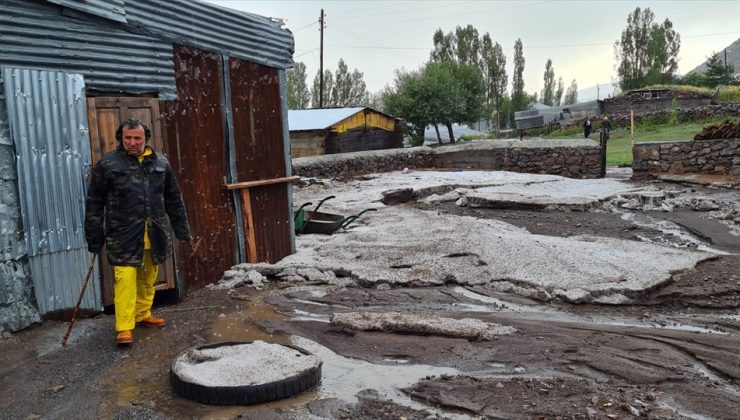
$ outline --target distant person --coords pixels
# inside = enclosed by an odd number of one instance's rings
[[[611,128],[611,124],[607,116],[605,114],[604,116],[601,125],[601,131],[604,135],[606,140],[609,140],[610,136]]]
[[[590,119],[590,117],[587,117],[584,122],[584,138],[589,138],[590,135],[592,130],[592,125]]]

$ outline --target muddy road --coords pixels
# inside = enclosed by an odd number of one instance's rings
[[[133,418],[156,419],[184,418],[273,419],[579,418],[733,419],[740,413],[740,237],[738,233],[737,190],[660,183],[638,184],[611,179],[616,184],[572,183],[553,177],[506,175],[507,179],[492,179],[488,174],[396,174],[386,177],[309,183],[295,192],[296,203],[336,194],[324,210],[349,215],[370,207],[379,209],[334,235],[302,235],[297,240],[298,253],[273,266],[235,266],[214,288],[195,291],[178,305],[159,305],[154,313],[169,320],[165,329],[136,329],[134,347],[120,350],[113,345],[113,316],[103,315],[78,321],[66,349],[60,345],[66,324],[50,321],[0,340],[0,404],[3,418]],[[199,343],[257,340],[298,345],[320,356],[324,363],[322,383],[316,390],[285,400],[251,407],[213,406],[191,402],[175,395],[168,384],[169,364],[180,351]],[[339,323],[335,314],[357,314],[362,320],[393,313],[398,322],[393,328]],[[406,203],[381,204],[384,192],[412,187],[415,197]],[[440,327],[473,324],[499,326],[495,334],[473,338],[464,329]]]

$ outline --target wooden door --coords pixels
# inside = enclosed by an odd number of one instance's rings
[[[104,155],[117,147],[118,143],[115,137],[115,132],[121,122],[130,119],[138,119],[144,121],[153,132],[149,144],[153,149],[159,152],[163,151],[163,142],[160,124],[159,103],[156,98],[132,97],[87,97],[90,142],[92,155],[92,162],[96,162]],[[107,306],[113,304],[113,287],[114,281],[113,270],[105,257],[105,250],[102,251],[100,260],[101,266],[102,290],[103,304]],[[161,267],[155,286],[156,291],[175,288],[175,272],[172,256]]]

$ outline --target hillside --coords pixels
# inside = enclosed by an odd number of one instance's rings
[[[740,38],[725,48],[727,52],[727,65],[733,65],[735,70],[736,74],[740,73]],[[706,61],[689,72],[690,73],[698,72],[703,74],[706,69]],[[720,54],[720,58],[724,59],[724,53],[721,49],[720,51],[715,51]],[[711,55],[712,51],[708,51],[707,56]]]

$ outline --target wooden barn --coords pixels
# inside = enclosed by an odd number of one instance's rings
[[[288,111],[288,123],[290,132],[291,154],[292,158],[329,154],[352,152],[366,150],[376,150],[403,147],[400,119],[388,115],[368,107],[353,107],[351,108],[331,108]]]

